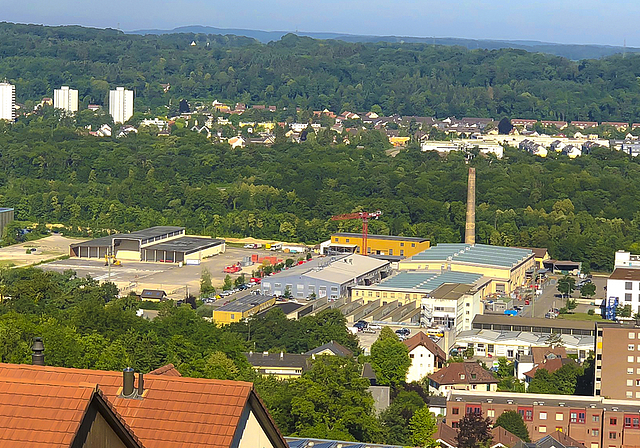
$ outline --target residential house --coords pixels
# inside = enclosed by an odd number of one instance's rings
[[[445,367],[428,376],[430,390],[442,395],[451,390],[466,390],[483,392],[496,391],[498,380],[494,377],[492,373],[485,369],[479,363],[467,361],[469,362],[452,363]]]
[[[513,448],[523,441],[507,430],[501,427],[493,427],[491,433],[493,438],[491,443],[487,446],[491,448]],[[457,439],[458,429],[450,427],[444,422],[438,423],[436,434],[433,435],[433,439],[440,444],[441,447],[448,448],[457,448],[458,446]]]
[[[339,344],[332,340],[328,343],[324,344],[305,353],[305,355],[309,356],[326,355],[330,355],[344,357],[353,357],[353,352],[347,348]]]
[[[573,126],[583,130],[586,129],[599,126],[597,122],[585,121],[572,121],[570,124]]]
[[[143,289],[143,290],[139,298],[144,301],[149,301],[158,302],[163,301],[167,299],[167,295],[165,291],[161,290]]]
[[[588,448],[584,444],[575,440],[560,430],[553,433],[545,436],[534,442],[521,442],[516,444],[514,448]],[[592,443],[591,447],[595,448],[595,445],[600,446],[596,443]]]
[[[232,149],[239,148],[244,148],[246,145],[247,141],[241,136],[237,136],[228,139],[228,142]]]
[[[259,374],[266,376],[272,375],[280,379],[284,379],[299,378],[303,372],[310,368],[310,356],[303,354],[296,354],[280,352],[276,353],[262,352],[264,353],[249,352],[244,355],[247,360]]]
[[[446,360],[446,353],[428,336],[424,332],[420,331],[410,338],[402,342],[407,347],[411,361],[411,365],[407,373],[406,382],[416,382],[442,368]]]

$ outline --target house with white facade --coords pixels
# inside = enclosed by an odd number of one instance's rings
[[[408,349],[411,360],[411,365],[407,373],[406,382],[411,382],[418,381],[440,369],[446,361],[446,354],[428,335],[423,332],[419,332],[403,342]]]

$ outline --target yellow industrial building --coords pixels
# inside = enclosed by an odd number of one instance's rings
[[[273,306],[276,300],[274,296],[267,296],[259,294],[248,294],[248,295],[237,299],[226,304],[219,308],[214,310],[212,318],[215,323],[226,325],[234,322],[238,322]]]
[[[450,243],[443,243],[430,248],[405,260],[399,262],[399,270],[423,270],[460,272],[476,274],[492,279],[490,290],[486,293],[510,293],[518,287],[525,285],[527,276],[526,272],[535,267],[535,256],[531,249],[495,246],[480,244]]]
[[[368,235],[367,240],[367,253],[371,254],[395,256],[406,257],[410,257],[423,251],[430,247],[430,240],[423,238],[386,235]],[[334,252],[343,252],[362,253],[363,238],[361,233],[333,233],[331,237],[329,249]]]

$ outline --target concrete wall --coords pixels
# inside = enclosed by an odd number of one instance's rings
[[[251,410],[247,416],[243,420],[237,429],[242,429],[242,434],[237,445],[232,443],[232,448],[275,448],[260,424],[253,411]]]
[[[196,252],[184,255],[184,260],[201,260],[207,257],[209,257],[223,253],[226,251],[226,247],[224,243],[213,247],[212,247]]]

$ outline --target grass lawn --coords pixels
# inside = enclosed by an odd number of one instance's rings
[[[587,321],[601,321],[602,317],[598,314],[590,315],[586,313],[572,313],[570,314],[562,314],[558,315],[558,319],[574,320]]]

